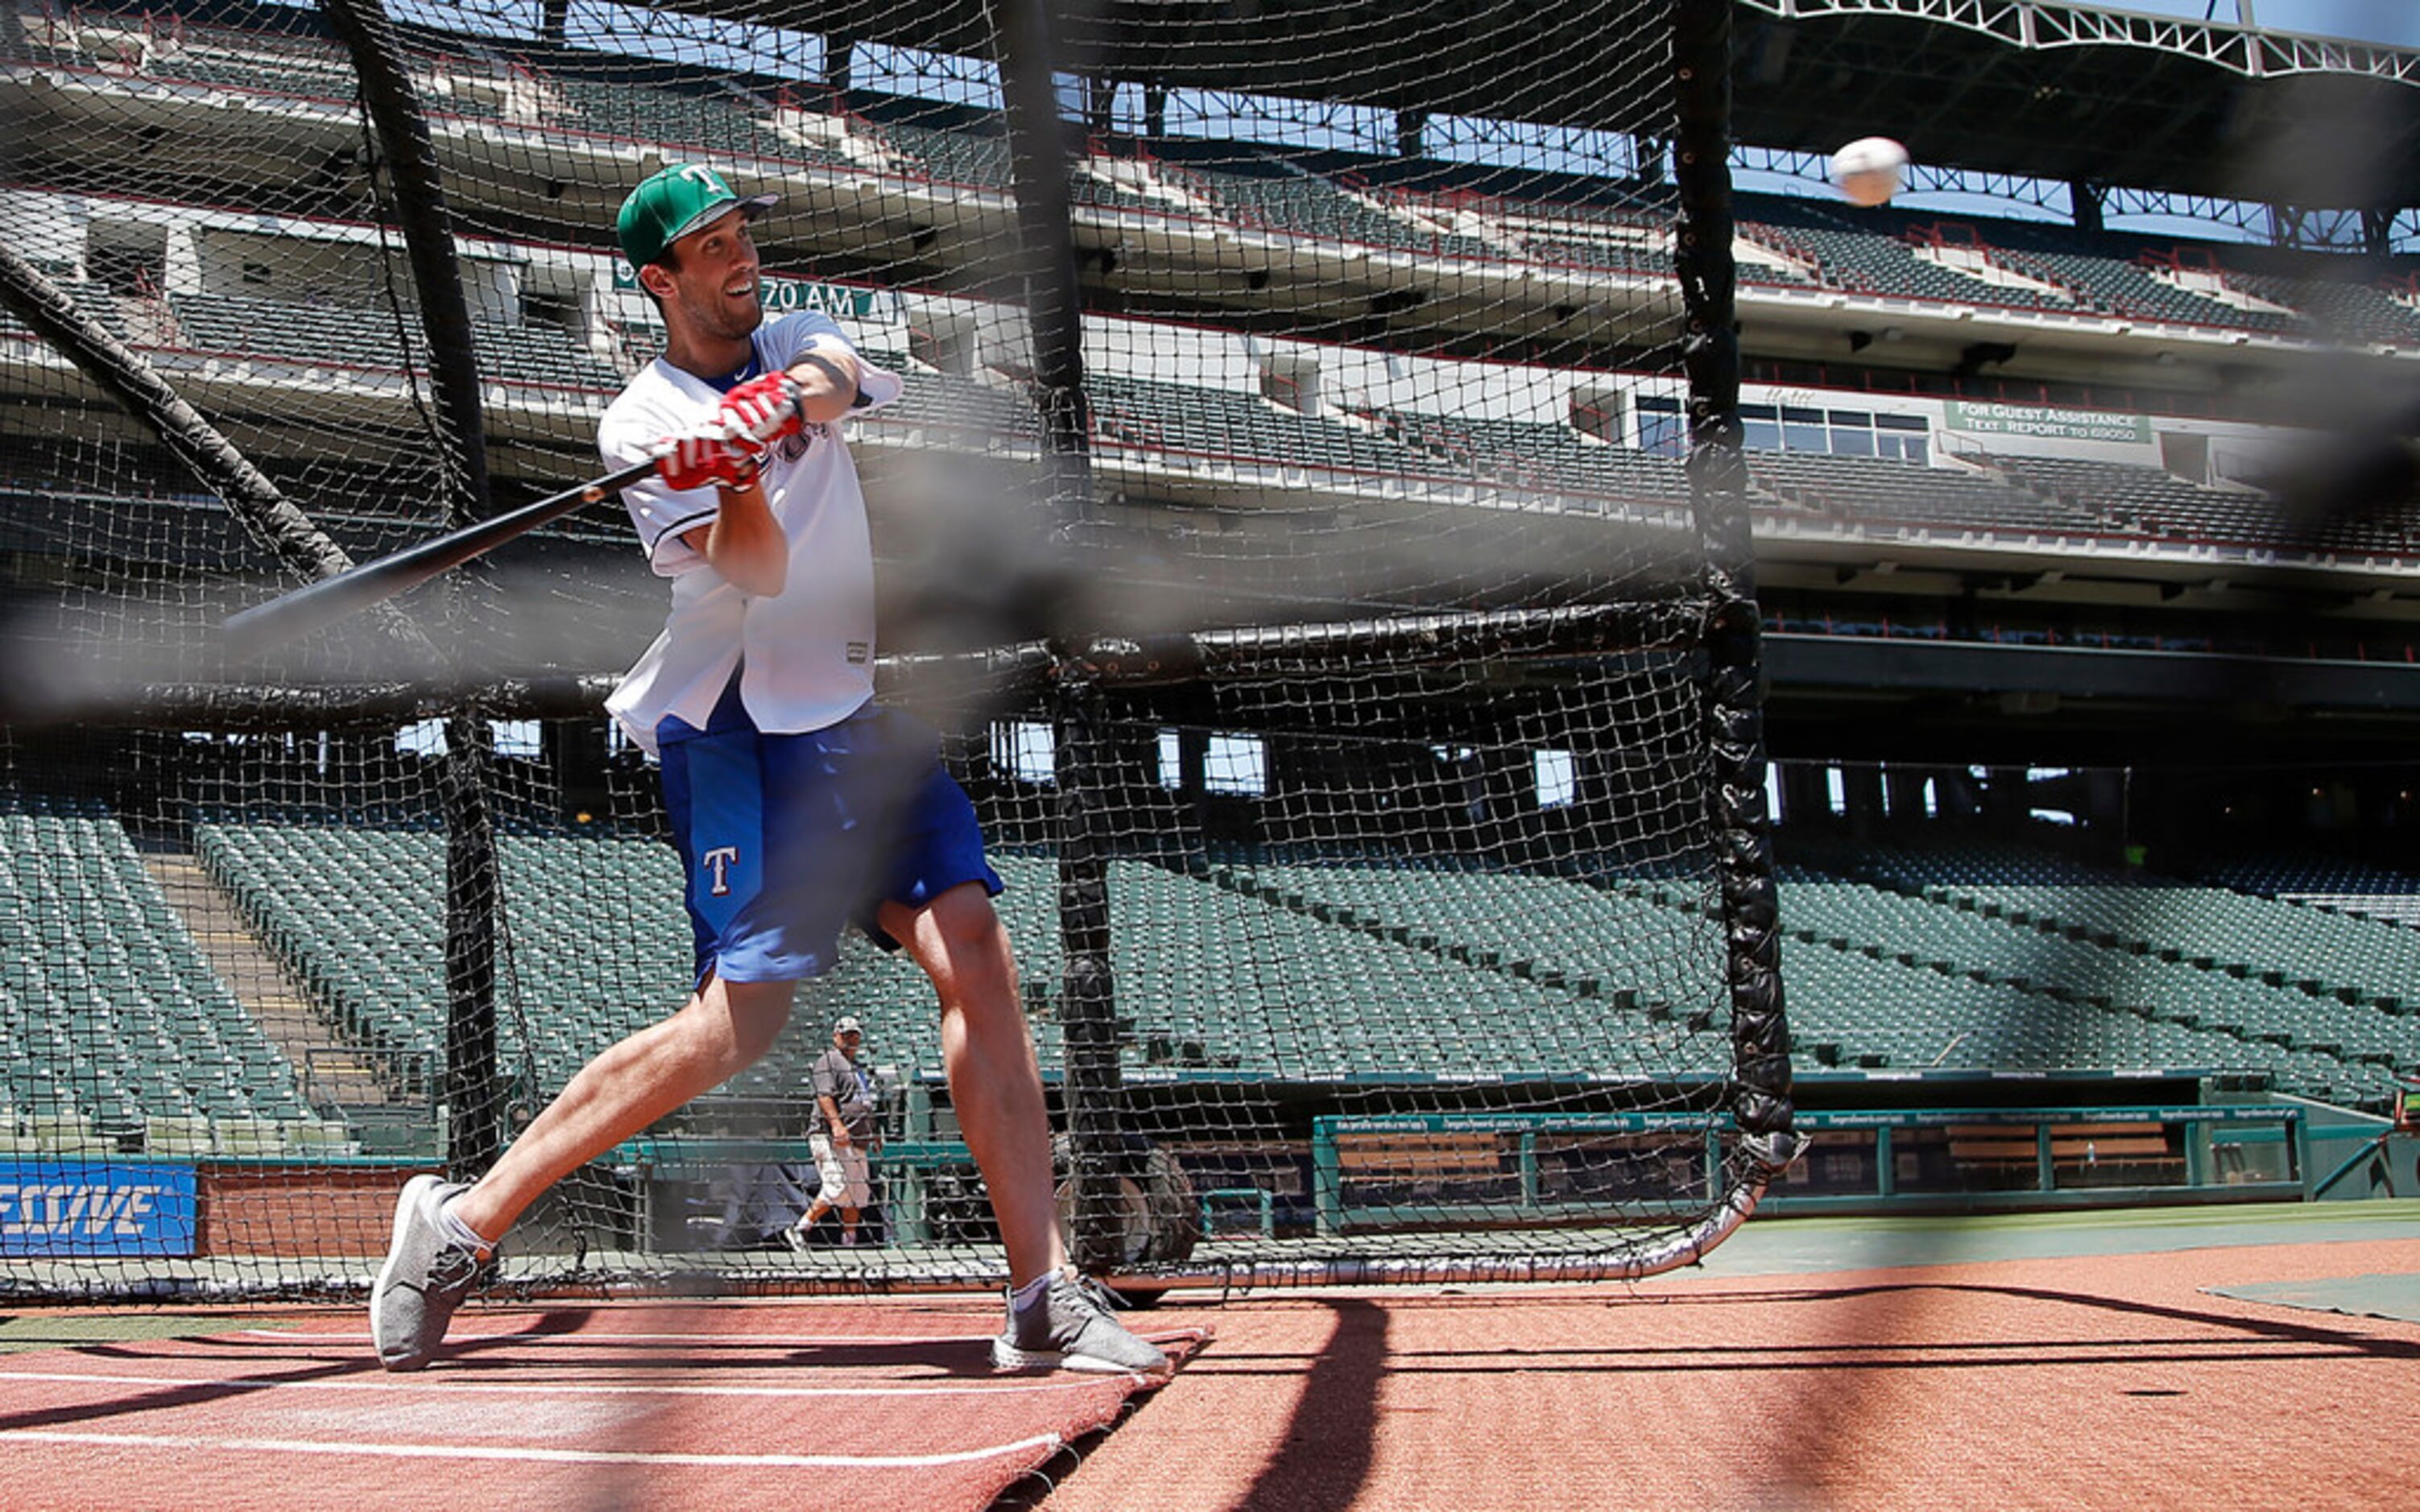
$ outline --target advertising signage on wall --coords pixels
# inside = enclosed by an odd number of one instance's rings
[[[2149,444],[2153,439],[2150,419],[2106,411],[2040,408],[2003,404],[1951,401],[1945,404],[1944,428],[1977,435],[1994,435],[2072,441]]]
[[[760,280],[760,300],[768,316],[802,310],[819,312],[838,319],[891,319],[895,298],[878,296],[876,290],[769,277]],[[636,291],[639,287],[635,273],[627,263],[616,260],[613,269],[613,287],[618,291]]]
[[[195,1250],[197,1227],[196,1175],[192,1165],[30,1159],[0,1160],[0,1257],[190,1257]]]

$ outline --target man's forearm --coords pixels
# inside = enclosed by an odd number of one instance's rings
[[[721,508],[715,519],[704,528],[704,542],[691,541],[717,573],[747,594],[761,597],[777,595],[785,585],[790,546],[764,494],[760,483],[752,482],[743,487],[721,489]]]
[[[860,384],[857,363],[852,355],[837,342],[824,341],[811,344],[784,372],[794,386],[800,419],[809,424],[828,424],[845,417],[856,404]]]

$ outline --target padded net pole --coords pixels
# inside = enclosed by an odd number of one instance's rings
[[[1674,259],[1684,305],[1683,359],[1689,385],[1689,481],[1707,580],[1706,798],[1718,840],[1717,867],[1731,1012],[1734,1062],[1733,1107],[1748,1160],[1786,1165],[1791,1149],[1792,1088],[1778,959],[1777,899],[1768,830],[1762,721],[1761,651],[1739,393],[1730,157],[1731,5],[1726,0],[1682,0],[1675,9],[1674,80],[1677,127],[1673,156],[1680,208]]]
[[[359,68],[362,97],[380,147],[380,159],[405,242],[417,311],[427,342],[435,430],[445,482],[446,524],[458,529],[488,512],[489,486],[477,358],[442,173],[425,113],[396,45],[395,30],[380,0],[323,0],[323,9]],[[504,1149],[495,1000],[501,878],[489,798],[493,739],[476,694],[445,719],[445,753],[439,784],[447,835],[445,976],[448,1008],[445,1065],[448,1169],[458,1179],[473,1178],[494,1161]],[[455,612],[455,634],[466,638],[475,632],[475,594],[449,581],[443,599]]]
[[[331,576],[351,567],[351,560],[233,445],[103,323],[87,316],[54,282],[5,242],[0,242],[0,301],[169,448],[201,481],[226,501],[232,511],[282,563],[308,579]]]
[[[1105,1217],[1115,1192],[1109,1156],[1120,1138],[1122,1080],[1111,961],[1108,859],[1103,848],[1099,706],[1089,677],[1063,656],[1054,717],[1060,832],[1058,892],[1063,959],[1060,1012],[1066,1045],[1062,1088],[1066,1122],[1074,1257],[1088,1270],[1108,1270],[1118,1258]],[[1082,524],[1090,513],[1089,418],[1083,385],[1081,313],[1064,146],[1052,77],[1058,50],[1046,0],[997,0],[992,9],[1017,232],[1016,262],[1032,347],[1032,394],[1042,423],[1041,485],[1063,536]]]

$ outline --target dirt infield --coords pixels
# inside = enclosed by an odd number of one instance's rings
[[[2420,1202],[1972,1220],[1795,1220],[1753,1224],[1698,1272],[1630,1287],[1293,1292],[1168,1306],[1132,1320],[1191,1356],[1169,1385],[1140,1395],[1131,1378],[994,1377],[985,1356],[996,1304],[988,1299],[518,1304],[466,1311],[444,1363],[421,1377],[386,1377],[370,1363],[360,1310],[29,1310],[0,1317],[0,1505],[54,1507],[425,1506],[431,1500],[504,1507],[725,1507],[844,1498],[853,1509],[975,1512],[993,1504],[1054,1512],[1398,1509],[2121,1507],[2207,1504],[2300,1511],[2400,1504],[2420,1365],[2420,1320],[2397,1311],[2420,1268]]]
[[[1419,1297],[1328,1294],[1246,1301],[1217,1311],[1218,1343],[1107,1439],[1040,1505],[1047,1512],[1125,1512],[1128,1509],[1509,1509],[2208,1505],[2287,1509],[2396,1505],[2405,1499],[2420,1368],[2420,1323],[2311,1313],[2212,1295],[2214,1286],[2420,1270],[2420,1226],[2416,1237],[1895,1267],[1828,1275],[1685,1278],[1627,1288]]]
[[[824,1500],[815,1490],[844,1485],[851,1509],[980,1508],[1072,1441],[1110,1425],[1143,1381],[1130,1375],[996,1375],[988,1364],[996,1304],[971,1299],[940,1304],[656,1304],[485,1308],[458,1321],[442,1357],[426,1372],[396,1377],[377,1369],[360,1311],[269,1314],[248,1328],[213,1316],[198,1333],[18,1351],[0,1358],[0,1506],[70,1509],[427,1506],[729,1508]]]

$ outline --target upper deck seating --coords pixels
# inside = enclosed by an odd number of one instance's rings
[[[2090,510],[1976,473],[1894,460],[1814,453],[1753,451],[1747,454],[1750,475],[1761,489],[1778,498],[1848,520],[2016,532],[2101,532],[2109,526]]]

